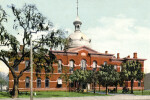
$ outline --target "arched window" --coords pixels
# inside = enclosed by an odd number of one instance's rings
[[[97,66],[97,62],[95,61],[93,61],[93,70],[96,70]]]
[[[104,65],[107,65],[107,61],[104,61]]]
[[[60,60],[58,60],[58,73],[62,73],[62,61]]]
[[[25,68],[29,67],[30,65],[29,66],[30,62],[31,61],[27,60],[25,62]],[[31,71],[29,69],[25,71]]]
[[[37,80],[37,88],[41,88],[41,78],[38,77]]]
[[[45,82],[45,87],[48,88],[49,86],[49,79],[50,78],[46,77]]]
[[[114,65],[114,69],[117,70],[117,65]]]
[[[122,70],[122,66],[120,66],[120,73]]]
[[[26,88],[29,88],[30,86],[30,79],[31,78],[27,77],[26,76],[25,83]]]
[[[82,70],[86,70],[86,60],[82,59],[84,60],[81,60],[81,68]]]
[[[69,62],[70,69],[70,73],[73,73],[74,67],[74,62],[75,61],[71,60]]]

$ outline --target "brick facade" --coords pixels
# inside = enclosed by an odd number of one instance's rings
[[[134,53],[134,57],[132,58],[128,57],[122,58],[119,57],[119,52],[115,58],[114,54],[109,54],[107,50],[105,53],[100,53],[85,46],[83,46],[81,47],[71,49],[66,52],[62,51],[53,51],[57,58],[57,60],[61,60],[63,67],[67,68],[68,70],[68,74],[72,74],[69,71],[70,65],[69,67],[69,62],[70,60],[74,61],[74,70],[79,69],[81,69],[81,60],[83,60],[83,58],[86,62],[86,69],[89,70],[93,70],[93,61],[96,61],[97,63],[97,70],[99,70],[100,66],[106,62],[108,63],[106,64],[111,64],[115,65],[116,68],[118,72],[120,72],[120,68],[121,64],[124,60],[136,60],[140,61],[142,65],[142,69],[140,70],[144,71],[144,60],[146,59],[141,59],[137,58],[137,53]],[[44,87],[46,86],[45,81],[46,78],[45,71],[44,69],[41,70],[41,74],[39,77],[41,80],[41,86],[39,89],[37,86],[37,79],[35,71],[33,73],[33,87],[34,91],[41,91],[58,90],[66,90],[66,86],[64,81],[62,79],[62,87],[58,87],[58,81],[57,81],[60,76],[61,78],[61,74],[65,72],[63,70],[62,73],[58,73],[58,64],[56,63],[57,64],[53,64],[54,71],[52,75],[52,73],[49,73],[50,76],[48,76],[49,81],[49,85],[48,87]],[[19,90],[22,91],[28,91],[30,90],[30,86],[29,88],[26,88],[26,77],[29,77],[30,79],[30,71],[26,71],[20,78],[19,81]],[[13,87],[13,78],[11,73],[9,70],[9,89],[10,91]],[[143,85],[143,79],[140,84],[139,82],[140,87],[139,85],[138,87],[138,81],[134,81],[134,89],[141,89]],[[22,61],[18,68],[18,71],[15,72],[18,73],[23,69],[25,68],[25,61]],[[128,87],[130,87],[130,82],[128,81],[124,84]],[[98,89],[98,84],[96,88]],[[102,89],[105,87],[101,87]],[[118,88],[120,88],[119,85]],[[92,89],[92,84],[91,87]],[[26,60],[28,60],[27,58]]]

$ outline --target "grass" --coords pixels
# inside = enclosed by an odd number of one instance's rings
[[[83,93],[71,92],[57,91],[49,91],[47,92],[36,92],[36,96],[33,97],[36,98],[41,98],[56,97],[76,97],[91,96],[107,96],[103,94],[94,93],[96,94],[92,93]],[[24,91],[23,93],[19,94],[18,98],[29,98],[30,96],[30,92],[25,93]],[[12,97],[8,94],[10,93],[5,92],[0,92],[0,98],[9,98]]]
[[[9,93],[5,92],[0,92],[0,98],[10,98],[11,97]]]
[[[133,93],[134,91],[134,95],[150,95],[150,90],[144,90],[142,94],[142,90],[134,90]],[[122,91],[123,90],[117,90],[117,93],[112,93],[115,94],[123,94]],[[129,93],[124,93],[127,94],[131,94],[131,91],[127,92]],[[105,90],[100,91],[104,93],[105,93]],[[99,92],[98,90],[97,92]],[[109,93],[108,92],[108,94],[109,94]]]
[[[91,96],[111,96],[109,95],[102,94],[94,93],[96,94],[92,93],[83,93],[71,92],[57,91],[49,91],[45,92],[36,92],[36,96],[33,97],[36,98],[41,98],[56,97],[76,97]],[[150,95],[150,90],[145,90],[144,89],[143,94],[142,93],[142,91],[135,90],[134,93],[134,95],[146,95]],[[6,92],[0,92],[0,99],[3,98],[11,98],[10,94]],[[24,91],[23,93],[19,94],[19,98],[29,98],[30,96],[30,92],[27,92],[27,95]],[[122,90],[118,90],[118,93],[116,94],[122,94]],[[127,94],[130,94],[130,90],[129,93]],[[100,91],[103,92],[105,91]]]

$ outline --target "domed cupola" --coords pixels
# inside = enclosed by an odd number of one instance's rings
[[[82,23],[79,18],[78,15],[73,23],[75,27],[75,31],[80,31],[80,27]]]
[[[69,44],[69,48],[74,48],[82,46],[92,47],[91,46],[90,42],[91,44],[91,39],[89,39],[85,34],[81,32],[80,28],[82,23],[79,18],[78,15],[77,17],[73,23],[75,27],[75,29],[74,33],[70,34],[68,38],[69,41],[68,46]]]
[[[69,48],[74,48],[82,46],[92,47],[91,46],[90,42],[91,44],[91,39],[89,39],[85,34],[81,32],[80,28],[82,24],[81,20],[79,19],[78,12],[78,0],[77,1],[77,16],[74,22],[73,23],[75,27],[75,29],[74,33],[70,34],[68,38],[69,42],[68,44]]]

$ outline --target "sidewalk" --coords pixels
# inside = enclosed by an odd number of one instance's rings
[[[119,94],[121,95],[107,96],[94,96],[90,97],[92,96],[82,97],[59,97],[45,98],[35,98],[32,100],[150,100],[150,95],[148,96],[131,95],[129,94],[130,95],[126,94]],[[15,99],[0,99],[1,100],[30,100],[30,98],[17,98]]]

